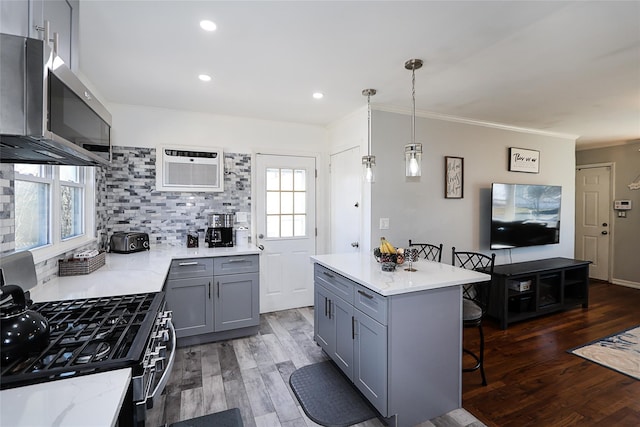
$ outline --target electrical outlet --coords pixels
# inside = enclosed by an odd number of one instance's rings
[[[247,212],[237,212],[236,215],[236,222],[239,223],[243,223],[247,222],[248,219]]]
[[[384,230],[389,229],[389,222],[390,224],[389,218],[380,218],[379,229]]]

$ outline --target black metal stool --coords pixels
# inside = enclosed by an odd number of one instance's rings
[[[478,354],[463,347],[463,352],[469,355],[476,361],[476,365],[470,368],[463,368],[463,372],[471,372],[479,369],[481,373],[483,387],[487,385],[484,369],[484,336],[482,326],[482,321],[487,311],[489,300],[491,284],[491,279],[488,281],[463,285],[463,327],[468,328],[478,328],[480,340],[480,348]],[[495,262],[495,254],[487,255],[481,253],[471,252],[457,252],[454,246],[452,249],[452,265],[467,269],[474,270],[492,275]]]

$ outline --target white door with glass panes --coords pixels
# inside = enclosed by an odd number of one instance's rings
[[[313,272],[310,256],[315,254],[316,242],[315,196],[315,158],[294,156],[257,154],[256,159],[256,240],[258,247],[262,249],[260,260],[260,313],[314,305]]]

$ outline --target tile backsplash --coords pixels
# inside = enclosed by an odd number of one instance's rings
[[[102,236],[105,240],[115,231],[136,231],[149,233],[151,244],[185,245],[187,231],[194,229],[202,233],[208,228],[208,215],[215,213],[248,212],[248,227],[251,222],[251,158],[250,154],[224,153],[225,165],[232,167],[224,175],[224,192],[215,193],[193,192],[155,192],[155,174],[156,150],[152,148],[114,146],[111,166],[96,168],[96,231],[99,243]],[[0,164],[0,253],[12,252],[15,248],[14,189],[14,173],[12,164]],[[39,282],[45,282],[57,274],[57,259],[69,254],[64,254],[37,264],[36,268]],[[85,248],[94,249],[99,244],[93,244]]]
[[[224,153],[226,165],[232,164],[232,169],[224,174],[224,192],[215,193],[193,192],[163,192],[155,191],[155,172],[156,150],[150,148],[114,147],[112,165],[106,172],[105,179],[107,186],[104,196],[106,207],[105,214],[101,219],[108,234],[117,231],[138,231],[148,233],[152,244],[185,245],[187,232],[193,228],[203,234],[208,226],[208,215],[215,213],[250,212],[251,208],[251,157],[247,154]]]

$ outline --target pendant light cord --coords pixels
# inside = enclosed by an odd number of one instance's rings
[[[412,70],[412,101],[413,105],[412,124],[412,144],[415,144],[415,67],[413,67]]]
[[[368,93],[368,156],[371,156],[371,112],[370,101],[371,93]]]

